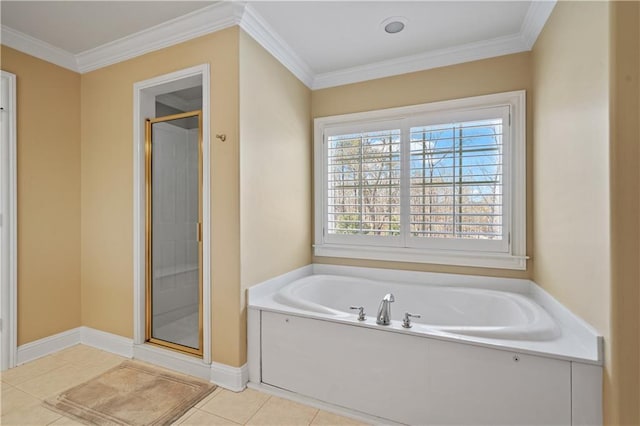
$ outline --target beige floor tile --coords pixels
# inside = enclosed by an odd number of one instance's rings
[[[116,365],[128,359],[128,358],[124,357],[104,351],[99,351],[98,353],[94,353],[87,359],[86,363],[91,365],[96,364],[107,363],[113,363]]]
[[[106,356],[97,358],[87,363],[82,365],[82,367],[96,367],[101,369],[106,372],[106,371],[111,369],[121,364],[126,358],[115,356],[111,357]]]
[[[363,423],[356,420],[328,412],[320,410],[316,416],[313,420],[311,424],[313,425],[332,426],[364,426],[368,424]]]
[[[0,412],[2,416],[10,414],[13,412],[22,410],[26,408],[40,405],[41,401],[37,398],[16,388],[9,389],[3,389],[1,397],[1,403]]]
[[[43,407],[41,401],[88,380],[121,363],[125,358],[86,346],[77,345],[50,356],[39,359],[10,370],[2,374],[0,388],[2,399],[1,425],[78,425],[75,421]],[[318,410],[275,397],[250,389],[236,394],[219,387],[175,423],[189,425],[231,425],[244,424],[248,421],[255,425],[285,425],[310,424]],[[325,415],[317,415],[319,424],[329,424],[339,418],[341,424],[356,424],[338,416],[325,418]]]
[[[63,350],[52,355],[52,357],[64,363],[72,363],[75,365],[85,364],[91,362],[91,360],[99,357],[107,353],[101,350],[85,345],[79,344]]]
[[[214,391],[195,405],[196,408],[200,408],[207,403],[219,393],[224,389],[219,386],[218,386]]]
[[[186,425],[190,425],[199,426],[203,425],[220,426],[236,426],[239,424],[223,418],[198,409],[193,409],[194,412],[179,423],[175,424]]]
[[[171,424],[176,425],[183,423],[188,417],[189,417],[197,411],[195,407],[194,407],[189,410],[182,416]]]
[[[274,425],[282,426],[309,425],[318,411],[317,409],[277,397],[271,397],[249,421],[248,425]]]
[[[98,366],[83,366],[67,365],[38,377],[16,385],[17,388],[34,396],[41,399],[46,399],[62,391],[84,382],[104,372],[105,368]]]
[[[63,426],[83,426],[84,424],[63,415],[57,420],[50,423],[48,424],[50,425]]]
[[[16,425],[24,426],[25,425],[47,425],[52,422],[55,421],[61,417],[61,415],[45,408],[39,405],[35,406],[29,407],[4,415],[0,418],[0,422],[3,426]]]
[[[58,359],[54,358],[54,356],[48,356],[27,363],[3,372],[2,375],[2,381],[14,386],[62,367],[68,364]]]
[[[88,346],[84,345],[77,345],[52,355],[53,358],[66,365],[72,364],[76,366],[95,365],[99,365],[111,368],[126,360],[127,358]]]
[[[200,409],[210,413],[241,424],[246,423],[265,403],[269,398],[269,396],[251,389],[246,389],[242,392],[236,393],[225,390],[221,391],[209,401],[200,407]]]

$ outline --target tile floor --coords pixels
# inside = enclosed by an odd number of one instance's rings
[[[25,364],[2,373],[0,380],[1,403],[0,408],[0,425],[78,425],[74,421],[41,406],[42,401],[66,389],[77,385],[109,369],[126,359],[85,345],[77,345],[52,355]],[[236,394],[218,387],[213,393],[199,403],[175,423],[183,425],[274,425],[280,426],[295,425],[362,425],[362,423],[324,411],[250,389]]]

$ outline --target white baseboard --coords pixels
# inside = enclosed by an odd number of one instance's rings
[[[17,365],[25,363],[57,352],[63,349],[79,344],[83,344],[128,358],[134,358],[206,380],[210,381],[224,388],[235,392],[239,392],[246,388],[249,374],[247,364],[240,367],[233,367],[214,362],[207,364],[200,359],[169,350],[146,344],[134,345],[132,339],[88,327],[83,326],[37,340],[18,347]]]
[[[249,373],[248,366],[246,363],[240,367],[233,367],[223,364],[212,362],[210,372],[210,381],[226,389],[236,392],[240,392],[245,389],[248,381]]]
[[[17,360],[16,365],[20,365],[51,354],[80,343],[81,330],[82,326],[53,335],[19,346],[17,350]]]
[[[80,343],[128,358],[133,358],[133,340],[114,334],[83,326],[81,329],[81,339]]]

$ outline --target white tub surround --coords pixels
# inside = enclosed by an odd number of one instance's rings
[[[523,280],[324,265],[310,265],[249,289],[248,339],[249,349],[249,379],[256,387],[269,388],[275,387],[376,418],[410,424],[601,424],[602,337],[531,281]],[[376,325],[376,315],[381,298],[390,292],[396,297],[391,306],[391,325]],[[422,315],[413,319],[411,329],[401,326],[404,312]],[[349,306],[364,306],[367,317],[363,322]]]

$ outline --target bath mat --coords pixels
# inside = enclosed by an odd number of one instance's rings
[[[94,425],[168,425],[179,418],[217,387],[210,383],[186,376],[171,373],[150,367],[134,361],[125,361],[116,367],[84,383],[67,390],[43,403],[46,407],[85,424]]]

